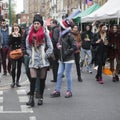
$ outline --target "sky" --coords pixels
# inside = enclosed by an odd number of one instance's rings
[[[16,4],[16,10],[15,8],[16,12],[17,13],[23,12],[23,0],[15,0]]]

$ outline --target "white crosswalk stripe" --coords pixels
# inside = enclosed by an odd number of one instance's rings
[[[36,117],[34,116],[32,116],[28,119],[31,120],[36,120]]]
[[[3,95],[3,91],[0,91],[0,96]]]
[[[0,97],[0,103],[3,103],[3,97]]]
[[[19,102],[24,103],[22,102],[26,103],[29,99],[28,98],[28,96],[19,96]]]

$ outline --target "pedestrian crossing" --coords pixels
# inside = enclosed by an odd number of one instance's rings
[[[18,97],[18,100],[19,108],[16,108],[16,110],[12,110],[12,108],[8,111],[4,110],[4,100],[5,102],[4,97],[4,90],[1,90],[0,93],[0,114],[22,114],[22,113],[26,114],[30,114],[30,115],[34,113],[33,109],[32,108],[25,105],[29,98],[28,97],[27,95],[26,97],[26,90],[24,88],[20,88],[18,89],[14,89],[17,97]],[[29,118],[27,119],[32,120],[36,120],[36,117],[34,116],[29,116]],[[10,90],[6,91],[9,92],[9,91]],[[11,102],[13,102],[12,100]]]

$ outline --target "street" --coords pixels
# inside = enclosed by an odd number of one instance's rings
[[[50,98],[50,94],[55,88],[55,83],[49,82],[52,78],[52,72],[48,71],[46,86],[44,97],[44,102],[42,106],[38,106],[37,103],[37,99],[35,99],[35,103],[36,103],[34,108],[30,108],[26,106],[26,101],[28,101],[28,97],[26,94],[29,90],[29,81],[28,81],[24,71],[24,65],[22,68],[21,82],[22,87],[18,88],[10,88],[11,79],[10,75],[0,77],[1,82],[0,83],[0,120],[53,120],[120,120],[120,82],[117,82],[113,83],[112,81],[112,77],[103,75],[104,83],[103,85],[99,84],[98,83],[95,79],[95,76],[96,70],[93,70],[93,74],[83,73],[82,74],[83,82],[77,82],[76,69],[74,64],[72,71],[73,81],[73,97],[71,98],[66,98],[64,97],[66,90],[66,83],[65,78],[63,78],[63,82],[61,90],[61,97],[57,98]]]

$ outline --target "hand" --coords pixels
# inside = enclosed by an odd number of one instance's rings
[[[101,41],[101,39],[100,39],[96,41],[96,43],[100,43]]]
[[[61,43],[57,43],[57,48],[60,49],[63,47],[59,44]]]

